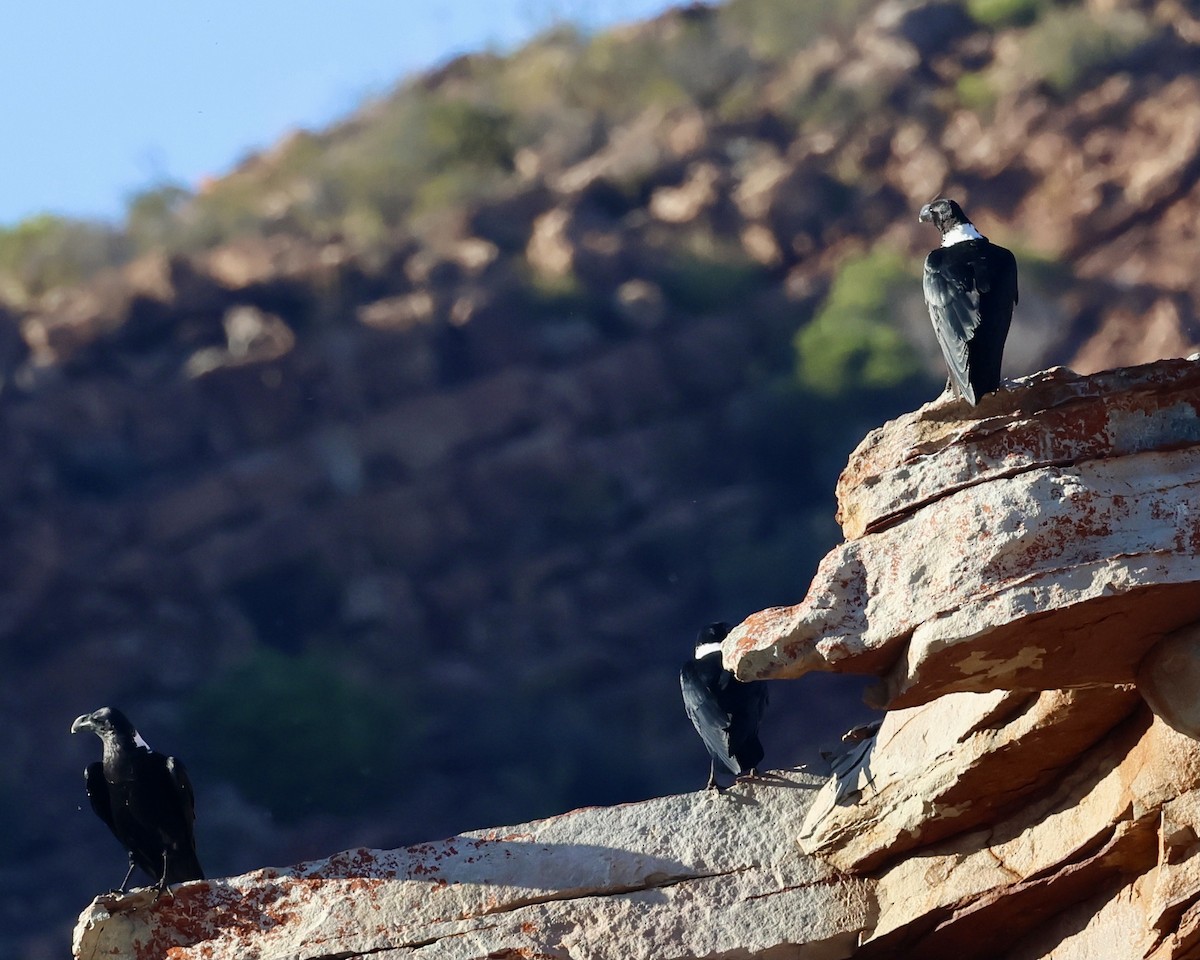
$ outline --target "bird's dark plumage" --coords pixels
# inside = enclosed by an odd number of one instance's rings
[[[716,764],[720,764],[735,775],[755,772],[765,755],[758,734],[759,724],[768,699],[766,685],[763,681],[741,682],[723,667],[719,644],[731,630],[727,623],[714,623],[701,630],[697,639],[695,656],[683,665],[680,672],[680,681],[686,712],[706,746],[711,758],[709,788],[716,788]]]
[[[1014,306],[1018,300],[1017,267],[1013,253],[980,235],[954,200],[939,199],[921,208],[919,221],[935,223],[943,237],[942,246],[928,254],[924,265],[923,290],[930,317],[956,393],[973,405],[985,394],[996,390],[1000,384],[1002,357]]]
[[[196,855],[193,827],[194,817],[194,792],[182,763],[177,759],[151,750],[124,714],[106,706],[74,720],[70,731],[90,730],[100,738],[103,746],[103,760],[89,764],[84,772],[87,792],[93,811],[104,821],[128,853],[130,867],[120,887],[123,892],[136,865],[155,880],[160,891],[172,884],[205,877]]]

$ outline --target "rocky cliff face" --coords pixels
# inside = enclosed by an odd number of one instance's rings
[[[847,541],[829,554],[803,603],[750,616],[726,641],[726,660],[744,675],[795,678],[810,670],[851,670],[881,675],[879,699],[892,705],[873,735],[846,741],[826,777],[786,770],[720,794],[693,794],[571,814],[388,852],[357,850],[301,866],[185,885],[155,904],[146,893],[97,900],[79,920],[76,957],[182,958],[407,956],[426,950],[440,957],[761,957],[768,958],[1001,957],[1011,960],[1141,957],[1176,960],[1200,956],[1200,714],[1195,704],[1200,660],[1200,554],[1194,491],[1200,483],[1200,361],[1165,362],[1082,377],[1057,369],[1018,383],[974,409],[944,397],[872,433],[853,456],[839,488]]]
[[[959,403],[937,402],[872,433],[856,451],[839,485],[840,516],[848,541],[825,558],[802,604],[772,609],[751,617],[731,635],[742,678],[797,677],[812,669],[889,673],[877,699],[889,707],[910,706],[951,691],[1038,690],[1129,682],[1148,647],[1166,632],[1200,618],[1200,594],[1195,585],[1200,516],[1195,510],[1200,432],[1200,379],[1195,362],[1182,360],[1082,377],[1056,369],[986,398],[964,424]]]

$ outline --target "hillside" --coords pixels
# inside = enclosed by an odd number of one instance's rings
[[[85,807],[79,771],[96,747],[68,739],[70,718],[108,702],[124,707],[156,747],[184,756],[198,786],[202,856],[210,874],[233,874],[360,844],[379,847],[699,786],[706,760],[679,707],[675,672],[699,625],[798,600],[837,533],[831,490],[848,453],[870,429],[936,395],[942,379],[920,297],[919,262],[936,239],[915,212],[939,191],[956,195],[984,232],[1017,252],[1023,283],[1006,370],[1011,377],[1061,363],[1083,372],[1191,352],[1200,341],[1197,225],[1200,221],[1200,17],[1193,3],[1054,4],[1029,0],[815,4],[738,0],[720,8],[692,7],[594,38],[558,30],[508,57],[470,56],[408,82],[331,130],[298,134],[195,193],[169,186],[140,196],[120,229],[42,219],[0,235],[0,486],[6,542],[0,586],[0,720],[10,732],[0,803],[9,828],[0,838],[0,953],[59,957],[68,924],[88,897],[120,879],[122,854]],[[855,686],[809,683],[776,696],[766,737],[771,764],[800,761],[862,714]]]

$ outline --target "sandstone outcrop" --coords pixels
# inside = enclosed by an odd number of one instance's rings
[[[725,642],[741,678],[798,677],[812,669],[887,674],[876,699],[891,707],[916,705],[950,691],[1041,690],[1134,682],[1137,665],[1153,643],[1167,633],[1200,618],[1200,511],[1200,362],[1177,359],[1083,377],[1056,368],[986,397],[975,410],[947,396],[870,434],[855,451],[839,485],[840,517],[847,540],[824,559],[805,599],[797,606],[770,609],[746,619]]]
[[[393,851],[354,850],[299,866],[183,885],[156,903],[149,891],[97,899],[80,918],[74,943],[77,958],[401,957],[682,958],[1004,958],[1008,960],[1185,960],[1200,957],[1200,750],[1196,706],[1200,580],[1193,495],[1200,482],[1198,361],[1168,361],[1084,378],[1058,369],[1011,386],[974,409],[945,397],[872,433],[852,457],[839,489],[847,542],[829,554],[803,603],[750,617],[726,640],[726,661],[746,674],[790,678],[818,668],[885,674],[894,707],[871,732],[846,739],[824,779],[800,770],[773,772],[723,793],[683,795],[569,814]],[[940,623],[937,643],[915,637],[926,624]]]

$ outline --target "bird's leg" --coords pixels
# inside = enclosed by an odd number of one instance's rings
[[[710,759],[710,776],[705,787],[706,790],[713,790],[719,792],[721,789],[716,780],[715,767],[715,759]]]
[[[156,903],[163,893],[169,893],[167,881],[167,851],[164,847],[163,854],[163,859],[162,872],[159,879],[155,885],[156,892],[154,898]],[[173,893],[171,895],[173,900]]]
[[[738,776],[735,782],[756,781],[761,778],[757,767],[753,767],[746,773]]]
[[[128,858],[129,868],[120,885],[113,893],[124,895],[129,881],[135,868],[134,854],[130,851]]]

